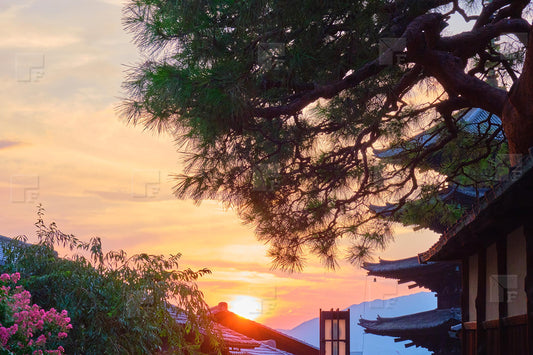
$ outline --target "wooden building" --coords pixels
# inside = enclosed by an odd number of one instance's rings
[[[462,295],[461,299],[462,319],[462,353],[466,355],[473,354],[533,354],[533,161],[532,157],[526,157],[511,172],[506,178],[485,194],[478,204],[455,225],[444,233],[436,244],[427,251],[419,255],[420,263],[456,260],[462,263]]]
[[[360,319],[359,323],[367,333],[395,337],[395,341],[409,341],[404,347],[418,346],[426,348],[435,354],[450,355],[460,353],[460,344],[458,339],[450,337],[449,333],[452,326],[459,324],[461,320],[460,300],[461,288],[459,263],[453,261],[449,262],[431,262],[424,264],[420,264],[416,256],[409,258],[391,261],[382,260],[378,263],[366,263],[362,266],[368,271],[368,275],[396,279],[400,283],[412,282],[409,288],[424,287],[436,293],[437,301],[437,309],[398,317],[389,318],[379,317],[375,320]]]

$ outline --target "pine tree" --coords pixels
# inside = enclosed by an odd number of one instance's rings
[[[441,0],[299,1],[130,0],[125,9],[125,24],[148,59],[130,70],[124,84],[127,94],[120,111],[127,121],[153,130],[170,132],[176,139],[185,158],[185,172],[177,176],[176,195],[181,198],[218,199],[235,209],[245,222],[255,225],[258,238],[269,244],[275,267],[301,269],[307,251],[320,256],[326,266],[334,267],[340,252],[357,264],[391,241],[391,220],[430,228],[438,214],[443,227],[453,222],[466,206],[445,202],[439,197],[452,187],[474,189],[477,195],[493,182],[496,168],[489,163],[503,154],[526,154],[533,143],[533,37],[526,17],[529,1],[497,0],[490,2]],[[445,30],[451,16],[463,17],[472,29],[449,36]],[[473,124],[465,124],[463,118],[474,107],[488,114]],[[395,149],[403,154],[385,158],[378,153]]]

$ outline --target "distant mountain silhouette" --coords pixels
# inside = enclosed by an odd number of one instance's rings
[[[393,298],[385,300],[376,300],[350,306],[350,326],[351,354],[376,355],[402,354],[415,355],[430,355],[429,351],[423,348],[409,347],[408,349],[403,346],[410,342],[403,342],[395,343],[392,337],[381,336],[370,334],[365,334],[363,328],[358,325],[358,321],[360,317],[368,319],[376,319],[377,315],[384,317],[395,317],[435,309],[437,306],[437,300],[434,293],[430,292],[421,292],[411,295]],[[279,330],[286,334],[306,342],[312,345],[319,347],[319,318],[314,318],[303,323],[290,330]]]

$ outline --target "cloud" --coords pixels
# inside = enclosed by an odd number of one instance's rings
[[[22,1],[10,0],[4,0],[0,1],[0,10],[4,16],[12,16],[16,14],[20,13],[20,11],[30,6],[32,2],[28,3],[22,3]]]
[[[132,193],[123,192],[105,191],[89,190],[85,190],[85,193],[98,196],[106,200],[131,200],[132,198]]]
[[[8,34],[0,40],[0,48],[14,48],[25,51],[38,49],[62,47],[79,42],[79,38],[70,34],[44,34],[40,33],[35,29],[30,29],[24,32],[20,33],[20,29],[16,29]]]
[[[99,0],[99,2],[116,6],[118,6],[122,7],[126,2],[125,0]]]
[[[84,192],[88,194],[97,196],[105,200],[118,201],[135,202],[139,202],[170,201],[175,201],[176,199],[174,196],[166,194],[161,196],[159,193],[159,184],[145,183],[145,189],[139,188],[136,190],[133,185],[131,191],[115,191],[93,190],[85,190]]]
[[[9,148],[16,146],[22,145],[25,143],[15,141],[5,140],[0,140],[0,150],[6,149]]]

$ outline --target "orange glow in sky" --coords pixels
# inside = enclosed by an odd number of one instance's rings
[[[180,173],[180,157],[170,136],[146,132],[140,127],[128,126],[117,117],[115,109],[124,95],[121,90],[125,67],[139,62],[142,58],[121,25],[121,0],[1,0],[0,5],[0,82],[0,117],[0,234],[12,237],[23,234],[35,241],[36,204],[42,203],[45,210],[45,222],[55,222],[64,233],[72,233],[85,240],[98,235],[106,249],[122,249],[129,253],[183,254],[181,266],[195,269],[206,267],[213,272],[198,283],[210,306],[227,301],[235,312],[252,312],[260,305],[256,320],[274,328],[291,328],[318,315],[319,309],[342,308],[374,298],[389,298],[421,291],[386,280],[371,281],[363,270],[341,262],[341,268],[334,272],[326,271],[316,259],[310,257],[304,272],[291,274],[271,269],[266,246],[256,240],[251,226],[244,226],[232,210],[224,210],[217,201],[205,201],[198,207],[191,201],[178,200],[172,195],[173,174]],[[436,241],[437,236],[429,232],[398,228],[395,243],[378,256],[388,259],[409,257],[426,250]]]
[[[260,299],[253,297],[240,295],[235,297],[230,301],[228,306],[228,310],[248,319],[254,320],[260,316],[263,312],[263,307],[262,302]]]

